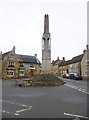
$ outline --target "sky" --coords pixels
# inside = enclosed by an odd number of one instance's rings
[[[3,53],[10,51],[15,45],[16,49],[16,54],[30,55],[34,55],[36,53],[39,60],[41,61],[42,57],[42,37],[44,30],[44,15],[47,14],[49,15],[49,31],[51,34],[51,60],[56,60],[58,56],[61,60],[63,56],[67,60],[72,59],[72,57],[82,54],[84,49],[86,49],[87,39],[87,1],[85,0],[1,0],[0,3],[0,50]]]

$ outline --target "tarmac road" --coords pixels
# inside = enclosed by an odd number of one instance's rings
[[[4,80],[2,83],[2,101],[1,99],[2,105],[2,117],[5,118],[67,118],[65,119],[70,118],[74,119],[76,117],[88,119],[87,108],[87,96],[89,96],[87,89],[86,88],[86,82],[80,81],[82,82],[78,83],[74,81],[71,82],[70,80],[66,82],[66,84],[56,87],[21,87],[15,86],[15,82],[14,80],[12,81]],[[83,88],[81,89],[79,91],[79,88]],[[72,83],[72,87],[71,85]],[[86,90],[84,90],[85,88]]]

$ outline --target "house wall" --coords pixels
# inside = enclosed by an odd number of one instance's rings
[[[79,74],[81,74],[80,69],[80,62],[78,62],[76,63],[70,64],[68,70],[69,68],[69,73],[74,73],[75,72]]]
[[[27,65],[25,66],[26,65],[22,66],[24,67],[20,66],[20,63],[17,59],[15,55],[14,55],[13,59],[9,59],[8,56],[12,55],[12,51],[11,53],[7,54],[4,58],[2,62],[2,67],[3,65],[2,69],[2,73],[3,79],[6,79],[11,78],[9,79],[13,78],[17,78],[21,77],[19,78],[24,77],[29,77],[39,75],[41,71],[39,64],[34,64],[34,68],[32,71],[30,68],[30,63],[26,64],[28,63],[26,63],[25,62],[23,63]],[[14,76],[10,76],[9,74],[7,77],[7,72],[10,71],[12,71],[10,70],[14,71]],[[14,62],[14,66],[12,67],[8,66],[8,64],[11,60],[12,61]],[[24,70],[24,76],[22,75],[23,76],[19,75],[19,73],[20,69]]]
[[[40,64],[36,64],[34,65],[35,69],[34,72],[34,76],[36,76],[40,74],[41,73],[41,69],[39,65]]]
[[[78,63],[69,64],[64,66],[59,67],[58,70],[60,75],[63,75],[65,73],[71,73],[78,72],[76,73],[81,74],[80,68],[81,66],[80,67],[80,62],[76,62]]]
[[[2,59],[0,59],[0,80],[2,77]]]
[[[17,63],[16,65],[17,61],[15,55],[11,54],[13,53],[11,52],[9,53],[3,58],[2,65],[2,77],[5,78],[16,78],[17,76],[17,72],[16,74],[17,70],[16,68],[18,67],[16,67]],[[9,71],[13,71],[14,73],[14,75],[13,76],[9,75],[7,75],[7,71],[8,73]],[[13,62],[13,66],[9,66],[9,62]],[[9,56],[13,56],[13,58],[9,58]]]
[[[59,73],[61,76],[66,73],[67,73],[67,72],[69,69],[69,65],[64,65],[66,66],[62,66],[58,68]]]
[[[51,72],[56,75],[57,73],[58,75],[58,65],[51,65]]]
[[[81,62],[81,72],[82,76],[86,79],[89,79],[89,63],[87,66],[86,61],[87,60],[89,60],[89,49],[87,50],[86,51],[83,58]],[[87,75],[86,73],[87,71]]]

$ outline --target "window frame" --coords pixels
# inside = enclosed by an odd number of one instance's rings
[[[89,66],[89,60],[86,60],[86,66]]]
[[[85,76],[89,76],[89,70],[85,70]]]

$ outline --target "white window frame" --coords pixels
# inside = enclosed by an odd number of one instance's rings
[[[14,66],[14,62],[12,61],[8,61],[8,65],[10,66]]]
[[[24,76],[24,70],[19,70],[19,76]]]
[[[89,66],[89,60],[86,60],[86,65]]]
[[[85,70],[85,76],[89,76],[89,70]]]
[[[72,63],[71,65],[70,63],[70,67],[73,67]]]
[[[7,73],[8,78],[9,77],[13,77],[14,75],[14,70],[8,70]]]

